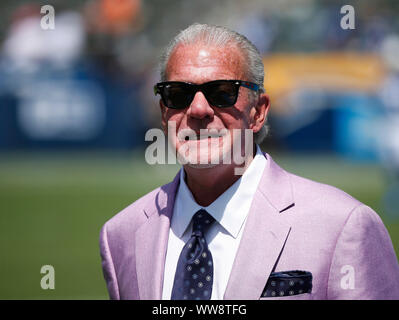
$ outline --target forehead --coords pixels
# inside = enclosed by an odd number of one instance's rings
[[[166,78],[170,81],[185,81],[199,83],[220,79],[236,79],[245,80],[244,65],[244,60],[243,55],[237,47],[233,46],[218,47],[200,44],[192,45],[179,45],[175,48],[170,57],[166,67]]]

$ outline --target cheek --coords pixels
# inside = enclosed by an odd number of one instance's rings
[[[249,128],[252,122],[251,117],[253,118],[252,112],[252,108],[247,105],[243,105],[235,104],[237,105],[229,110],[225,110],[217,115],[221,120],[226,128],[230,129],[234,129]]]
[[[240,87],[239,98],[238,102],[236,105],[238,113],[237,118],[238,116],[242,128],[249,128],[253,118],[254,114],[253,112],[255,108],[252,107],[252,103],[250,98],[248,92],[244,91]]]
[[[230,130],[233,129],[239,129],[245,127],[245,123],[246,123],[245,119],[243,119],[243,114],[242,114],[236,110],[234,112],[224,113],[218,115],[219,122],[221,123],[223,127]]]
[[[247,98],[246,96],[245,103],[242,108],[242,121],[245,125],[246,128],[251,128],[251,125],[253,125],[255,118],[256,113],[256,109],[254,106],[254,102],[250,100],[248,96]]]
[[[176,123],[176,127],[180,127],[179,126],[184,118],[184,112],[179,111],[171,109],[167,109],[165,113],[164,114],[164,121],[166,122],[166,126],[168,122],[172,121]]]

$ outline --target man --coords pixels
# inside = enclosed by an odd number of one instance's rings
[[[399,299],[399,267],[388,233],[378,215],[371,209],[338,189],[296,176],[281,169],[268,154],[263,154],[256,144],[245,149],[249,131],[258,143],[265,132],[265,121],[269,106],[269,100],[263,89],[263,64],[258,51],[246,38],[223,27],[194,24],[179,34],[166,49],[161,62],[161,82],[155,86],[156,93],[161,95],[160,104],[163,128],[183,165],[173,182],[156,189],[135,202],[107,222],[101,230],[100,242],[103,271],[111,299]],[[244,153],[244,161],[229,161]]]

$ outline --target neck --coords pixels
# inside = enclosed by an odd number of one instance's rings
[[[196,201],[199,205],[204,207],[208,206],[218,198],[222,194],[242,176],[240,175],[235,175],[235,168],[244,168],[243,172],[247,169],[256,153],[256,146],[254,146],[254,153],[247,158],[243,165],[239,166],[235,164],[228,165],[224,164],[209,168],[196,168],[185,165],[184,168],[186,175],[186,183]]]

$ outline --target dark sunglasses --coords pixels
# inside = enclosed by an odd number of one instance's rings
[[[168,108],[179,109],[187,108],[193,100],[195,95],[198,91],[202,92],[211,106],[221,107],[220,108],[233,106],[237,100],[240,86],[256,91],[260,90],[257,84],[251,82],[239,80],[216,80],[208,82],[199,85],[185,82],[180,82],[174,81],[157,83],[154,87],[154,94],[160,94],[163,102]]]

